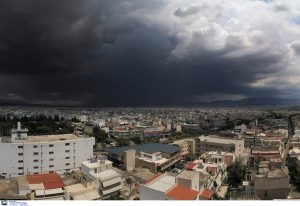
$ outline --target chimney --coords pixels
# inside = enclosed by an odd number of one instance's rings
[[[19,121],[17,124],[17,130],[21,130],[21,123]]]

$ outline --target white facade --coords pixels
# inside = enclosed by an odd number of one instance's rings
[[[93,146],[95,143],[94,137],[86,138],[81,138],[72,134],[65,134],[61,135],[28,136],[28,139],[16,139],[9,142],[0,142],[0,175],[9,178],[24,175],[53,172],[62,173],[81,167],[81,162],[93,157]]]
[[[234,127],[234,132],[237,133],[243,133],[247,130],[247,126],[244,124],[239,125]]]
[[[96,181],[97,189],[102,196],[108,196],[115,192],[121,191],[122,187],[122,179],[121,175],[114,170],[112,168],[112,162],[107,160],[103,160],[93,159],[95,160],[86,161],[82,162],[81,167],[81,171],[85,174],[89,176],[93,181]]]

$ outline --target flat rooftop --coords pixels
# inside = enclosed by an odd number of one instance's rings
[[[101,166],[102,165],[111,165],[112,163],[111,161],[107,160],[103,161],[103,163],[99,160],[98,160],[94,162],[92,162],[88,160],[84,161],[83,160],[82,164],[87,167],[93,169],[93,168],[97,168]]]
[[[150,188],[158,191],[165,192],[167,191],[176,184],[176,180],[175,176],[165,175],[167,176],[158,177],[146,184],[146,186]]]
[[[119,177],[121,177],[121,175],[114,170],[113,169],[109,169],[95,174],[90,174],[93,176],[98,179],[99,179],[103,181],[116,178]]]
[[[205,141],[214,143],[227,144],[232,144],[232,143],[237,141],[241,141],[245,140],[242,138],[238,138],[224,137],[214,135],[211,135],[207,136],[201,136],[197,138],[201,140],[199,141]]]
[[[146,162],[153,163],[160,165],[166,163],[168,160],[169,162],[169,159],[163,158],[162,158],[158,160],[154,160],[147,158],[137,157],[137,158]]]
[[[177,177],[177,178],[188,179],[192,179],[200,175],[198,174],[200,173],[193,171],[185,170],[181,172]]]
[[[83,137],[80,137],[73,134],[59,134],[57,135],[46,135],[30,136],[29,135],[27,139],[18,139],[11,142],[14,143],[22,143],[39,142],[46,142],[63,141],[70,140],[83,139]]]
[[[152,154],[152,153],[161,152],[169,154],[173,154],[180,151],[180,147],[173,145],[169,145],[157,143],[150,143],[146,144],[136,145],[124,147],[116,147],[111,149],[110,152],[111,153],[119,155],[123,153],[128,150],[132,149],[136,150],[137,153],[143,152],[147,153]]]

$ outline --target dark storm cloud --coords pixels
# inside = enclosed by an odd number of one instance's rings
[[[197,101],[197,97],[217,93],[250,96],[276,95],[276,89],[268,88],[253,88],[248,85],[266,75],[271,74],[280,70],[280,63],[284,59],[276,49],[270,52],[267,48],[240,55],[231,55],[232,52],[242,50],[245,46],[242,38],[229,35],[222,48],[210,49],[205,47],[209,38],[218,34],[218,29],[211,29],[206,36],[200,33],[193,32],[190,45],[184,48],[184,59],[179,58],[174,54],[184,41],[181,34],[184,30],[184,25],[179,31],[173,30],[173,19],[168,23],[162,23],[168,19],[157,20],[159,23],[153,21],[160,13],[167,1],[146,1],[134,0],[130,1],[108,0],[101,1],[95,0],[84,1],[80,0],[54,0],[50,1],[28,0],[0,1],[0,76],[2,80],[0,84],[0,99],[15,99],[38,103],[78,105],[82,104],[106,106],[123,105],[139,105],[176,104]],[[166,11],[170,18],[174,15],[180,19],[185,19],[210,9],[209,5],[204,4],[200,6],[193,6]],[[220,19],[222,14],[216,14]]]

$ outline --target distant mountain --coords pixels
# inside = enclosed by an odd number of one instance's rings
[[[0,99],[0,106],[36,106],[33,104],[28,102],[17,100],[6,100]]]
[[[175,105],[163,105],[166,106],[191,106],[195,107],[199,106],[199,107],[203,106],[207,107],[212,106],[225,106],[229,107],[242,106],[300,106],[300,100],[294,99],[289,99],[270,97],[260,97],[258,98],[248,98],[240,100],[224,100],[208,102],[204,102],[192,103],[186,104],[186,103]],[[24,101],[14,100],[6,100],[0,99],[0,106],[16,106],[49,107],[79,107],[81,106],[63,105],[54,105],[40,104],[36,104]],[[84,107],[95,107],[95,105],[84,105]],[[155,107],[155,104],[151,106]],[[139,105],[142,106],[144,105]]]
[[[300,100],[292,99],[287,99],[271,97],[260,97],[258,98],[248,98],[240,100],[230,100],[214,101],[206,103],[201,102],[200,104],[199,102],[199,106],[205,106],[203,105],[210,106],[293,106],[300,105]]]

